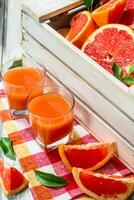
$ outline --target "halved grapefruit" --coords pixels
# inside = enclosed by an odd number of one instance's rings
[[[99,64],[104,68],[111,73],[113,73],[112,70],[113,63],[117,63],[121,66],[124,73],[125,74],[127,73],[127,69],[130,65],[134,64],[134,32],[127,26],[119,24],[108,24],[96,30],[87,40],[82,47],[82,51],[85,53]]]
[[[119,22],[120,19],[122,15],[126,4],[126,0],[112,0],[103,5],[98,8],[92,12],[92,16],[98,27],[111,23],[115,23]]]
[[[126,6],[123,14],[121,18],[119,23],[129,26],[133,29],[134,29],[134,0],[127,0]]]
[[[1,159],[0,162],[0,184],[3,190],[6,195],[11,195],[17,193],[21,191],[27,186],[28,182],[25,178],[17,169],[13,167],[5,166],[3,161]]]
[[[67,169],[71,171],[72,169],[72,167],[77,167],[86,169],[95,170],[103,166],[113,155],[116,151],[116,143],[114,142],[111,142],[107,143],[93,143],[78,145],[67,145],[61,144],[59,147],[59,153],[62,160]]]
[[[72,170],[73,176],[76,182],[82,191],[88,195],[96,199],[97,200],[124,200],[126,199],[133,193],[134,189],[134,178],[127,178],[117,177],[115,176],[113,177],[109,175],[101,174],[92,172],[88,170],[84,170],[80,168],[75,168],[75,166]]]
[[[89,36],[92,33],[96,30],[96,26],[94,22],[90,13],[91,12],[86,11],[82,11],[82,12],[77,13],[72,19],[70,24],[71,26],[70,30],[66,37],[69,41],[70,41],[76,46],[79,48],[81,48],[81,47],[85,41]]]

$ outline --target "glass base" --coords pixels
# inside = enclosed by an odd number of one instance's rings
[[[37,137],[36,140],[36,141],[42,149],[47,151],[48,152],[56,148],[59,148],[57,147],[61,144],[66,144],[72,141],[72,132],[60,140],[57,141],[57,142],[47,145],[43,144]]]
[[[10,109],[11,118],[13,119],[26,118],[28,117],[28,111],[26,110],[20,110]]]

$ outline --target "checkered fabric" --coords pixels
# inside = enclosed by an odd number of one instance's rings
[[[41,149],[39,145],[36,143],[35,139],[32,134],[29,124],[27,120],[23,118],[24,119],[11,120],[10,113],[9,115],[9,110],[6,97],[3,89],[1,86],[0,93],[0,118],[3,124],[4,135],[6,135],[13,141],[14,149],[24,174],[29,181],[29,185],[31,193],[32,193],[33,199],[38,200],[51,200],[49,199],[58,200],[63,200],[78,199],[77,197],[82,194],[82,191],[79,189],[74,180],[71,173],[67,171],[62,162],[58,153],[57,149],[47,153]],[[42,186],[36,179],[34,172],[35,168],[36,169],[47,172],[52,173],[58,176],[64,177],[69,183],[67,186],[55,189]],[[115,156],[103,167],[99,171],[109,174],[116,174],[124,176],[128,175],[131,173]],[[96,139],[83,128],[79,124],[75,123],[73,134],[74,134],[74,139],[73,143],[79,144],[84,143],[89,143],[96,142]]]

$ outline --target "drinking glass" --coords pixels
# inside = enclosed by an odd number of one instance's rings
[[[62,86],[56,86],[52,85],[48,86],[44,85],[43,87],[34,87],[32,91],[29,95],[27,101],[27,106],[29,117],[29,119],[32,130],[33,133],[41,147],[47,149],[51,149],[58,146],[59,144],[63,143],[67,143],[71,138],[71,133],[73,128],[74,114],[74,107],[75,101],[73,96],[69,90]]]
[[[5,91],[6,93],[12,117],[18,116],[26,114],[26,100],[28,95],[34,86],[36,86],[40,87],[44,84],[46,72],[44,66],[37,64],[33,59],[29,58],[22,59],[24,60],[17,59],[11,60],[3,64],[2,68],[1,69],[1,78],[3,82]]]

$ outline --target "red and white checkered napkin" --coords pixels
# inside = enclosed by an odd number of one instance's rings
[[[14,148],[18,159],[24,173],[26,177],[29,181],[29,186],[33,196],[33,199],[38,200],[51,200],[49,199],[57,200],[68,200],[76,197],[82,194],[81,190],[78,187],[69,171],[66,170],[59,156],[57,149],[50,152],[48,154],[39,147],[34,138],[32,134],[27,120],[25,119],[11,120],[9,113],[7,102],[5,95],[3,90],[1,88],[0,93],[0,118],[3,122],[3,128],[5,133],[13,142]],[[35,178],[34,169],[38,169],[38,170],[47,172],[52,173],[65,178],[69,183],[66,187],[63,187],[54,189],[42,186]],[[101,170],[105,173],[112,174],[116,174],[125,176],[131,173],[117,158],[113,157]],[[75,136],[75,143],[81,143],[96,142],[96,139],[79,125],[80,124],[75,124],[74,130]]]

